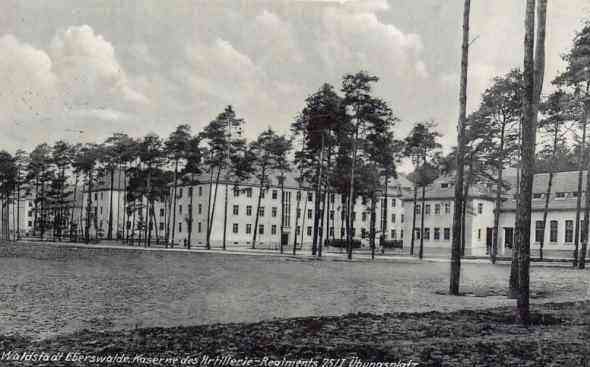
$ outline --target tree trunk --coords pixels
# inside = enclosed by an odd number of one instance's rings
[[[548,183],[545,195],[545,200],[543,213],[542,228],[542,235],[539,248],[539,256],[542,261],[543,259],[543,251],[545,240],[546,223],[547,221],[549,204],[552,187],[553,177],[554,175],[553,166],[555,163],[555,159],[558,139],[559,123],[560,122],[556,122],[554,126],[554,135],[551,160],[552,163],[549,167],[549,172]]]
[[[220,177],[221,169],[219,166],[216,178],[215,187],[213,198],[212,208],[210,208],[210,213],[208,213],[208,220],[209,226],[207,236],[207,249],[211,249],[210,241],[212,230],[215,211],[216,206],[216,202],[218,190],[219,181]]]
[[[421,210],[421,214],[420,235],[420,240],[419,255],[419,259],[423,259],[424,234],[424,230],[425,210],[425,197],[426,185],[424,182],[422,186],[421,200],[422,204]]]
[[[469,202],[469,190],[472,184],[473,177],[472,173],[473,167],[472,161],[470,161],[470,169],[467,180],[464,186],[463,199],[463,204],[461,210],[461,257],[465,257],[466,235],[466,212],[467,206]]]
[[[492,248],[490,252],[492,265],[496,263],[498,247],[499,229],[499,223],[501,206],[502,202],[503,180],[504,152],[504,143],[506,122],[503,120],[501,127],[500,143],[499,152],[500,156],[498,168],[498,177],[496,183],[496,187],[497,191],[496,194],[494,216],[493,239]]]
[[[255,249],[257,237],[258,230],[259,216],[260,206],[262,197],[262,193],[264,189],[264,179],[263,179],[261,180],[260,181],[259,192],[258,194],[256,210],[254,214],[255,216],[254,221],[253,236],[251,248]],[[263,169],[262,173],[262,177],[265,177],[266,171],[265,173],[265,169]]]
[[[146,209],[146,243],[147,247],[151,247],[152,222],[152,219],[150,215],[152,201],[151,198],[152,193],[151,180],[152,169],[151,164],[146,168],[148,169],[147,182],[146,189],[147,187],[146,204],[147,208]]]
[[[587,181],[585,198],[584,223],[584,228],[582,228],[584,234],[581,249],[579,256],[578,267],[580,270],[585,268],[586,255],[588,246],[588,230],[590,223],[590,170],[586,166],[587,172]],[[584,104],[584,123],[586,126],[587,121],[590,111],[590,101],[586,100]]]
[[[385,240],[386,236],[387,227],[388,213],[388,178],[389,178],[386,174],[385,178],[384,197],[383,201],[381,227],[381,234],[380,238],[381,240],[382,252],[384,252],[383,241]]]
[[[172,221],[173,225],[171,231],[171,240],[170,242],[172,246],[173,247],[175,240],[175,230],[177,205],[177,201],[178,173],[178,165],[179,163],[177,158],[175,161],[174,175],[173,180],[173,194],[172,201],[173,205],[172,216]]]
[[[375,193],[373,193],[372,198],[371,206],[370,227],[371,255],[372,260],[374,260],[375,256],[375,250],[376,242],[375,244],[376,234],[376,202],[377,198]]]
[[[357,120],[357,124],[355,127],[355,135],[353,141],[353,154],[351,168],[351,174],[349,191],[349,203],[348,214],[347,212],[349,222],[348,227],[351,228],[353,227],[352,218],[352,212],[354,208],[355,201],[354,190],[354,178],[356,165],[357,155],[357,144],[359,129],[359,124]],[[347,243],[348,251],[348,259],[351,260],[352,258],[352,249],[353,247],[352,242],[353,238],[351,229],[347,234],[348,238],[348,245]]]
[[[70,216],[70,241],[73,241],[74,235],[74,215],[76,204],[76,199],[79,176],[77,172],[75,175],[75,182],[73,194],[73,202],[71,211]]]
[[[206,242],[206,249],[210,249],[211,248],[210,243],[210,237],[211,227],[212,223],[210,222],[211,208],[212,191],[213,185],[213,175],[214,171],[213,167],[210,167],[210,178],[209,182],[208,199],[207,221],[206,223],[207,227]],[[171,224],[174,226],[174,223]]]
[[[85,234],[85,240],[86,244],[88,244],[90,240],[90,225],[92,206],[92,187],[93,171],[91,168],[88,172],[88,192],[86,213]]]
[[[191,248],[192,235],[193,225],[193,206],[194,188],[193,184],[194,180],[191,176],[191,189],[189,192],[190,196],[189,201],[190,199],[189,206],[189,217],[188,230],[187,249]]]
[[[449,291],[451,295],[459,295],[460,275],[460,268],[461,262],[460,255],[461,237],[461,209],[464,204],[464,198],[462,197],[464,160],[465,123],[466,119],[467,85],[468,58],[469,44],[469,28],[470,6],[470,0],[464,0],[463,25],[463,31],[461,65],[461,70],[459,100],[460,103],[458,125],[458,137],[457,160],[456,164],[457,168],[455,187],[455,197],[452,232],[452,247]]]
[[[319,230],[318,253],[318,257],[322,257],[323,248],[324,240],[324,233],[326,238],[328,237],[328,233],[327,210],[326,211],[327,205],[327,194],[328,196],[327,188],[324,188],[322,194],[321,203],[322,207],[320,213]]]
[[[223,230],[222,249],[226,251],[227,230],[227,219],[228,203],[229,185],[230,185],[229,181],[226,181],[225,185],[224,206]]]
[[[17,176],[18,181],[17,182],[17,211],[16,232],[16,241],[20,240],[20,220],[21,222],[20,213],[20,201],[21,203],[20,196],[20,190],[21,192],[20,183],[20,168],[17,174]],[[76,177],[77,179],[77,174]]]
[[[299,216],[296,214],[300,213],[300,203],[302,198],[301,189],[301,185],[299,184],[298,190],[298,194],[301,200],[297,200],[295,220],[295,233],[293,241],[293,255],[296,255],[297,241],[297,228],[299,224]],[[302,228],[301,231],[303,230]]]
[[[280,252],[282,255],[284,251],[283,246],[283,242],[284,224],[285,218],[284,214],[285,208],[285,203],[286,199],[284,189],[284,177],[281,173],[281,203],[280,224]]]
[[[416,231],[416,216],[417,196],[418,194],[417,183],[414,183],[414,187],[413,208],[412,226],[411,233],[411,238],[410,255],[413,256],[414,252],[415,237]]]
[[[529,324],[529,293],[530,237],[532,187],[534,175],[536,126],[535,106],[535,91],[534,48],[534,37],[535,21],[534,17],[535,5],[535,0],[527,0],[525,24],[523,83],[524,84],[523,113],[523,140],[521,148],[522,156],[522,174],[519,199],[516,212],[516,236],[515,245],[519,248],[518,255],[518,281],[517,304],[517,320],[524,324]]]

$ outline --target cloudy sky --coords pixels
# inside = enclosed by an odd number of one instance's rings
[[[285,133],[307,97],[327,81],[339,89],[342,75],[364,69],[380,77],[375,93],[388,101],[401,119],[398,131],[400,138],[417,122],[432,119],[437,123],[446,143],[451,144],[455,139],[462,12],[462,0],[366,0],[309,1],[253,0],[234,1],[86,0],[3,0],[0,4],[0,119],[1,129],[0,148],[13,151],[17,148],[29,149],[40,142],[101,140],[114,132],[121,131],[137,137],[153,131],[165,137],[179,123],[190,123],[196,132],[229,104],[247,121],[247,136],[253,137],[268,125]],[[470,54],[469,105],[472,110],[491,78],[522,64],[523,14],[525,0],[472,1],[471,33],[474,40]],[[549,81],[563,65],[559,55],[569,48],[572,37],[584,18],[590,16],[590,3],[586,0],[550,0],[548,9],[547,76]]]

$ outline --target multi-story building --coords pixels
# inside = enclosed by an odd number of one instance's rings
[[[253,232],[257,230],[255,247],[267,247],[276,248],[282,243],[292,247],[296,240],[298,246],[309,247],[313,240],[317,200],[315,191],[310,187],[300,187],[292,174],[288,174],[285,179],[283,189],[276,178],[261,190],[260,185],[253,181],[235,183],[222,180],[217,187],[207,174],[199,177],[195,185],[182,184],[177,188],[176,213],[172,215],[170,233],[173,233],[175,243],[181,244],[188,240],[190,214],[192,210],[192,227],[191,244],[203,245],[207,242],[208,212],[211,225],[211,234],[210,243],[212,247],[222,247],[225,232],[226,246],[251,247],[254,236]],[[410,185],[405,178],[389,181],[387,197],[382,193],[376,203],[375,227],[378,232],[376,238],[381,237],[381,228],[385,228],[384,239],[400,240],[404,237],[404,216],[401,197],[402,185]],[[328,193],[320,202],[321,208],[325,207],[326,215],[318,214],[322,219],[318,227],[318,236],[324,239],[346,239],[345,222],[346,207],[345,196],[335,193]],[[358,198],[352,211],[352,236],[367,245],[371,226],[371,201]],[[260,193],[260,206],[257,222],[255,217]],[[387,205],[387,220],[384,219],[384,205]],[[225,205],[227,191],[227,212]]]

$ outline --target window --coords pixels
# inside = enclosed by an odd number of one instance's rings
[[[420,204],[416,204],[415,209],[415,214],[420,215],[421,213],[421,206]]]
[[[128,230],[131,229],[131,221],[127,221],[127,228]]]
[[[571,192],[571,196],[575,198],[579,195],[578,194],[577,192]]]
[[[277,231],[277,226],[273,224],[271,227],[271,233],[272,235],[276,235]]]
[[[440,240],[440,228],[434,228],[433,239],[436,240]]]
[[[535,242],[541,242],[543,241],[544,233],[544,224],[542,220],[537,220],[535,223]]]
[[[188,191],[188,195],[190,198],[193,194],[193,187],[189,187]]]
[[[100,199],[103,200],[104,198],[104,194],[103,196],[104,192],[101,191],[100,194]]]
[[[329,227],[329,235],[330,237],[334,237],[334,227]]]
[[[445,214],[449,214],[450,212],[450,203],[446,203],[444,204],[445,206]]]
[[[30,201],[29,200],[28,205],[30,208],[33,207],[33,203]]]
[[[366,230],[365,228],[361,228],[361,238],[364,239],[366,238]]]
[[[504,230],[504,239],[505,247],[507,248],[511,248],[513,247],[514,239],[514,229],[511,227],[505,227]]]
[[[239,206],[237,205],[233,205],[233,215],[238,215],[239,213]]]
[[[478,214],[482,214],[483,212],[483,203],[478,203]]]
[[[341,239],[343,236],[344,238],[345,232],[345,228],[341,227],[340,234]]]
[[[272,207],[271,214],[273,218],[277,216],[277,207]]]
[[[30,210],[28,211],[28,215],[30,218],[33,214],[32,215],[32,210]]]
[[[420,230],[419,228],[415,228],[415,239],[419,240],[420,238]]]
[[[272,199],[275,200],[276,200],[278,195],[277,194],[277,190],[272,190]]]
[[[443,239],[447,241],[450,240],[450,229],[449,227],[445,227],[443,231]]]
[[[301,193],[302,192],[298,191],[296,193],[296,199],[297,201],[301,201]]]
[[[550,242],[557,242],[558,234],[558,222],[554,220],[553,220],[551,221],[550,222]]]
[[[203,223],[199,222],[197,224],[197,232],[200,233],[202,232],[202,224]]]
[[[180,187],[178,193],[178,197],[182,197],[183,195],[183,189],[184,188]]]
[[[296,210],[296,217],[299,218],[301,217],[301,210],[302,209],[298,208]]]
[[[391,216],[391,219],[392,223],[396,223],[396,215],[394,212]]]
[[[296,235],[300,235],[301,231],[301,227],[300,226],[296,226]]]
[[[263,217],[265,212],[265,208],[263,207],[259,207],[259,216],[262,217]]]
[[[334,214],[335,214],[334,210],[330,210],[329,214],[329,218],[330,220],[334,220]]]
[[[178,233],[181,233],[182,231],[182,222],[178,222]]]
[[[313,227],[309,226],[307,228],[307,236],[311,236],[312,234],[312,228]]]
[[[98,200],[98,196],[97,193],[95,193],[94,198],[95,202],[96,201]]]
[[[240,192],[238,188],[234,188],[233,192],[233,196],[235,197],[239,197]]]
[[[435,204],[435,207],[434,214],[439,215],[441,212],[441,205],[439,204]]]
[[[329,197],[330,199],[330,203],[334,203],[335,201],[335,195],[334,193],[330,193]]]
[[[362,212],[362,214],[361,218],[362,222],[366,222],[366,212]]]
[[[539,193],[534,193],[533,195],[533,199],[541,199],[543,198],[543,194]]]
[[[263,199],[265,198],[265,191],[263,188],[260,193],[260,198]]]
[[[159,230],[162,231],[164,230],[164,222],[160,222],[159,225]]]
[[[556,192],[556,199],[564,199],[566,195],[565,196],[565,192]]]
[[[246,234],[251,234],[252,230],[252,225],[250,224],[246,224]]]
[[[585,226],[585,222],[586,221],[582,220],[580,222],[580,241],[584,242],[586,237],[584,231]]]
[[[198,204],[198,214],[202,214],[202,204]]]
[[[424,228],[424,240],[430,240],[430,228]]]
[[[401,214],[400,221],[402,223],[404,223],[405,219],[405,215],[403,214]]]
[[[366,197],[362,196],[364,197],[361,197],[361,203],[362,205],[366,205],[367,204],[367,200]]]
[[[307,198],[309,202],[313,201],[313,192],[312,194],[311,192],[307,194]]]
[[[477,235],[477,239],[480,240],[481,240],[481,231],[482,233],[481,229],[478,229]]]
[[[261,224],[259,226],[259,233],[260,235],[264,234],[264,226],[265,225]]]
[[[199,186],[198,189],[198,195],[201,196],[202,196],[203,190],[202,191],[202,186]]]
[[[101,216],[103,212],[103,208],[101,207],[100,207],[100,212]]]
[[[32,221],[28,221],[28,227],[32,227]]]
[[[392,200],[392,207],[395,208],[396,206],[396,200],[394,197]]]
[[[307,215],[308,219],[312,219],[312,210],[310,209],[307,210]]]
[[[161,208],[160,211],[160,215],[162,218],[165,214],[165,212],[163,208]]]
[[[565,223],[565,242],[568,243],[574,242],[573,241],[573,232],[574,228],[573,227],[573,221],[571,220],[566,220]]]
[[[441,188],[448,188],[449,184],[447,183],[441,183]]]
[[[238,223],[233,223],[232,230],[234,234],[237,234],[238,232]]]
[[[253,197],[252,196],[252,188],[247,188],[246,191],[246,196],[249,198]]]
[[[252,207],[251,205],[247,205],[246,208],[246,214],[247,216],[251,216],[252,214]]]
[[[404,231],[402,228],[400,231],[400,239],[403,239],[404,235]]]
[[[430,215],[430,213],[431,205],[427,204],[425,206],[425,213],[426,215]]]
[[[182,205],[179,205],[179,214],[182,214]]]

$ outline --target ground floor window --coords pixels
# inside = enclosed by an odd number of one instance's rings
[[[539,220],[535,222],[535,242],[543,242],[544,232],[544,224],[542,220]]]
[[[443,235],[444,240],[450,240],[450,229],[451,228],[447,227],[445,229],[444,227]]]
[[[440,240],[440,228],[434,228],[434,240]]]
[[[396,234],[396,230],[394,229],[392,229],[391,232],[391,236],[392,240],[396,240],[397,238]]]
[[[424,240],[430,240],[430,228],[424,228]]]
[[[557,242],[558,234],[558,222],[553,220],[550,223],[550,242]]]
[[[250,224],[246,224],[246,234],[251,234],[252,230],[252,225]]]
[[[570,243],[573,242],[573,230],[574,232],[573,224],[573,220],[566,220],[565,223],[565,241],[566,243]]]
[[[514,239],[514,231],[512,227],[505,227],[504,230],[504,243],[506,248],[511,248],[513,247]]]
[[[415,239],[418,239],[419,241],[420,237],[420,230],[419,228],[415,228],[414,233],[415,231]]]
[[[238,225],[237,223],[233,223],[232,229],[234,234],[237,234],[238,232]]]

